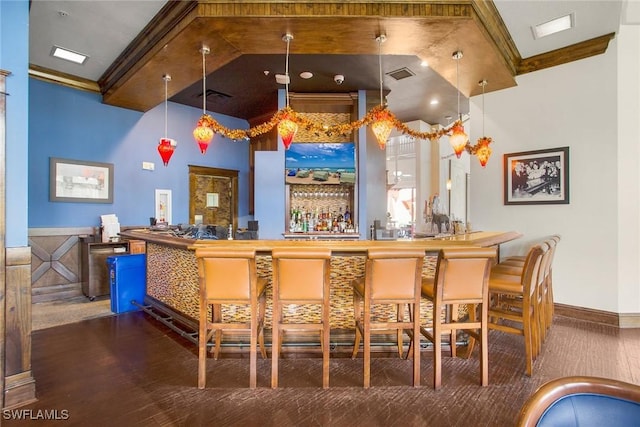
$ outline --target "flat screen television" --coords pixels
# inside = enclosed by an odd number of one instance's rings
[[[351,185],[355,184],[356,168],[355,143],[351,142],[344,143],[293,143],[285,153],[285,180],[287,184],[346,184]]]

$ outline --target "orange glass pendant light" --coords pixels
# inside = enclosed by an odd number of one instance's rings
[[[171,76],[167,74],[162,77],[165,83],[165,134],[164,138],[160,138],[159,143],[157,149],[163,161],[164,167],[168,166],[168,164],[174,152],[177,145],[176,141],[167,137],[168,109],[168,82],[171,81]]]
[[[386,109],[375,115],[379,117],[377,121],[372,124],[372,130],[374,133],[378,142],[379,148],[383,150],[386,148],[386,143],[393,128],[393,123],[389,113]]]
[[[381,46],[386,40],[386,35],[382,34],[376,37],[376,41],[378,42],[378,49],[380,89],[380,106],[376,108],[376,112],[374,113],[376,120],[371,126],[378,143],[379,148],[382,150],[386,150],[386,143],[393,128],[393,122],[391,119],[391,115],[385,106],[383,95],[383,85],[382,62]]]
[[[478,141],[475,147],[475,153],[482,167],[485,167],[491,155],[492,149],[488,146],[492,142],[492,138],[483,136],[477,140]],[[482,88],[482,108],[483,112],[482,119],[482,130],[484,136],[485,128],[485,114],[484,97],[485,87],[487,84],[487,80],[482,79],[479,84]]]
[[[206,116],[208,115],[203,115],[198,122],[197,127],[194,129],[193,134],[194,137],[199,146],[201,153],[204,155],[214,135],[213,129],[210,126],[210,122]]]
[[[278,123],[277,128],[279,134],[282,140],[284,146],[286,150],[288,150],[298,129],[298,125],[291,119],[289,114],[286,114],[282,120]]]
[[[492,141],[492,139],[488,137],[483,137],[478,140],[476,151],[475,153],[482,167],[485,167],[491,155],[492,151],[489,145]]]
[[[457,157],[459,159],[462,153],[465,149],[468,141],[468,137],[464,130],[463,124],[459,121],[456,122],[451,129],[452,132],[449,138],[449,141]]]
[[[213,137],[214,133],[212,128],[213,120],[206,112],[206,63],[205,56],[211,52],[208,46],[203,46],[200,50],[202,57],[203,83],[203,91],[202,95],[203,101],[203,113],[197,124],[197,127],[193,130],[193,135],[200,148],[201,153],[204,155]]]
[[[468,136],[465,132],[462,123],[460,109],[460,100],[459,77],[459,60],[463,57],[463,53],[461,51],[457,51],[452,54],[452,58],[456,61],[456,83],[458,110],[458,120],[456,121],[451,129],[451,134],[449,138],[449,141],[457,157],[459,159],[463,151],[465,151],[468,141]]]
[[[293,38],[292,34],[286,33],[288,34],[283,35],[282,39],[286,44],[285,82],[285,88],[286,106],[284,110],[285,111],[284,115],[277,125],[277,129],[286,151],[288,150],[298,129],[298,126],[293,119],[293,114],[289,104],[289,85],[290,81],[289,72],[289,51],[290,43]]]

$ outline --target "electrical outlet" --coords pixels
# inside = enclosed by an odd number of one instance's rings
[[[142,163],[142,167],[144,170],[148,170],[152,171],[156,168],[155,167],[154,163],[150,162],[144,162]]]

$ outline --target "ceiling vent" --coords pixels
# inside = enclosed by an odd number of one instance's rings
[[[220,99],[224,100],[232,98],[232,96],[231,95],[216,91],[211,89],[206,89],[206,94],[207,100],[213,100]],[[201,93],[197,96],[200,98],[202,97],[202,93]]]
[[[416,75],[411,70],[405,67],[386,73],[389,76],[395,79],[396,80],[400,80]]]

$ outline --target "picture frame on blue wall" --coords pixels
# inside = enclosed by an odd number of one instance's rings
[[[558,204],[569,204],[569,147],[561,147],[559,148],[547,149],[523,152],[504,154],[504,205]]]
[[[99,203],[109,204],[113,202],[114,165],[110,163],[76,160],[50,157],[50,182],[49,201],[54,202]]]

